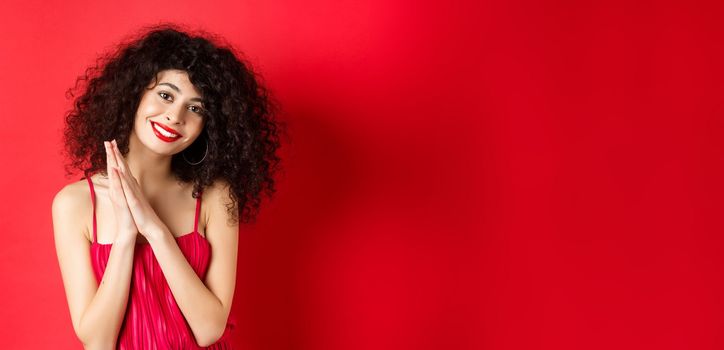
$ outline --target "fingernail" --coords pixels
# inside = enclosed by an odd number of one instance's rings
[[[116,140],[114,138],[113,140],[113,145],[116,146],[117,146]]]

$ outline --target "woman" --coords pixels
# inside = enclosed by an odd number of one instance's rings
[[[275,104],[252,70],[236,56],[231,48],[216,43],[209,34],[192,35],[173,25],[163,25],[144,30],[140,36],[122,45],[79,79],[88,83],[66,117],[65,144],[70,163],[68,172],[78,169],[86,175],[79,181],[68,184],[55,195],[52,207],[55,244],[73,327],[78,338],[87,349],[157,349],[228,348],[233,324],[229,317],[235,286],[239,221],[252,221],[257,213],[263,191],[270,196],[275,192],[273,175],[279,162],[276,152],[279,147],[280,124],[272,118]]]

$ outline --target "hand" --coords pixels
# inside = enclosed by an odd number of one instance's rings
[[[115,140],[110,143],[117,162],[117,172],[120,176],[120,183],[122,187],[126,202],[139,233],[146,237],[149,241],[166,230],[165,224],[161,221],[141,191],[138,182],[132,174],[123,157],[117,147]]]
[[[112,150],[110,142],[104,142],[106,153],[106,159],[107,167],[109,195],[114,212],[116,232],[117,234],[115,240],[131,241],[134,242],[138,232],[138,229],[135,223],[125,197],[119,173],[117,171],[117,159],[114,151]]]

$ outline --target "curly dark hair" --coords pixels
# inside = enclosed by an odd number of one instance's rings
[[[103,141],[116,138],[120,152],[127,154],[130,133],[133,127],[135,114],[145,87],[156,78],[158,72],[168,69],[185,70],[193,86],[203,95],[205,125],[197,140],[184,151],[189,159],[200,159],[208,151],[201,165],[190,165],[183,160],[181,152],[172,156],[171,169],[178,182],[193,182],[193,197],[197,198],[200,192],[220,177],[230,184],[230,202],[226,205],[233,221],[254,222],[261,202],[262,191],[271,197],[275,191],[274,175],[279,169],[280,159],[277,155],[284,124],[275,119],[279,106],[246,59],[231,45],[217,35],[201,30],[189,31],[176,24],[163,23],[143,28],[129,36],[113,49],[97,58],[95,66],[88,67],[76,80],[75,86],[66,91],[66,99],[75,98],[74,91],[80,90],[82,94],[73,100],[73,108],[65,114],[64,155],[70,161],[65,167],[67,176],[72,176],[77,168],[86,176],[99,171],[106,176],[106,159]]]

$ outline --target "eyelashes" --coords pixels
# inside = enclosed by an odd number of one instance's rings
[[[188,107],[192,108],[196,109],[191,111],[200,115],[204,115],[204,109],[196,105],[191,105]],[[163,100],[168,101],[172,101],[168,99],[173,97],[172,96],[172,95],[166,92],[161,92],[157,93]]]

